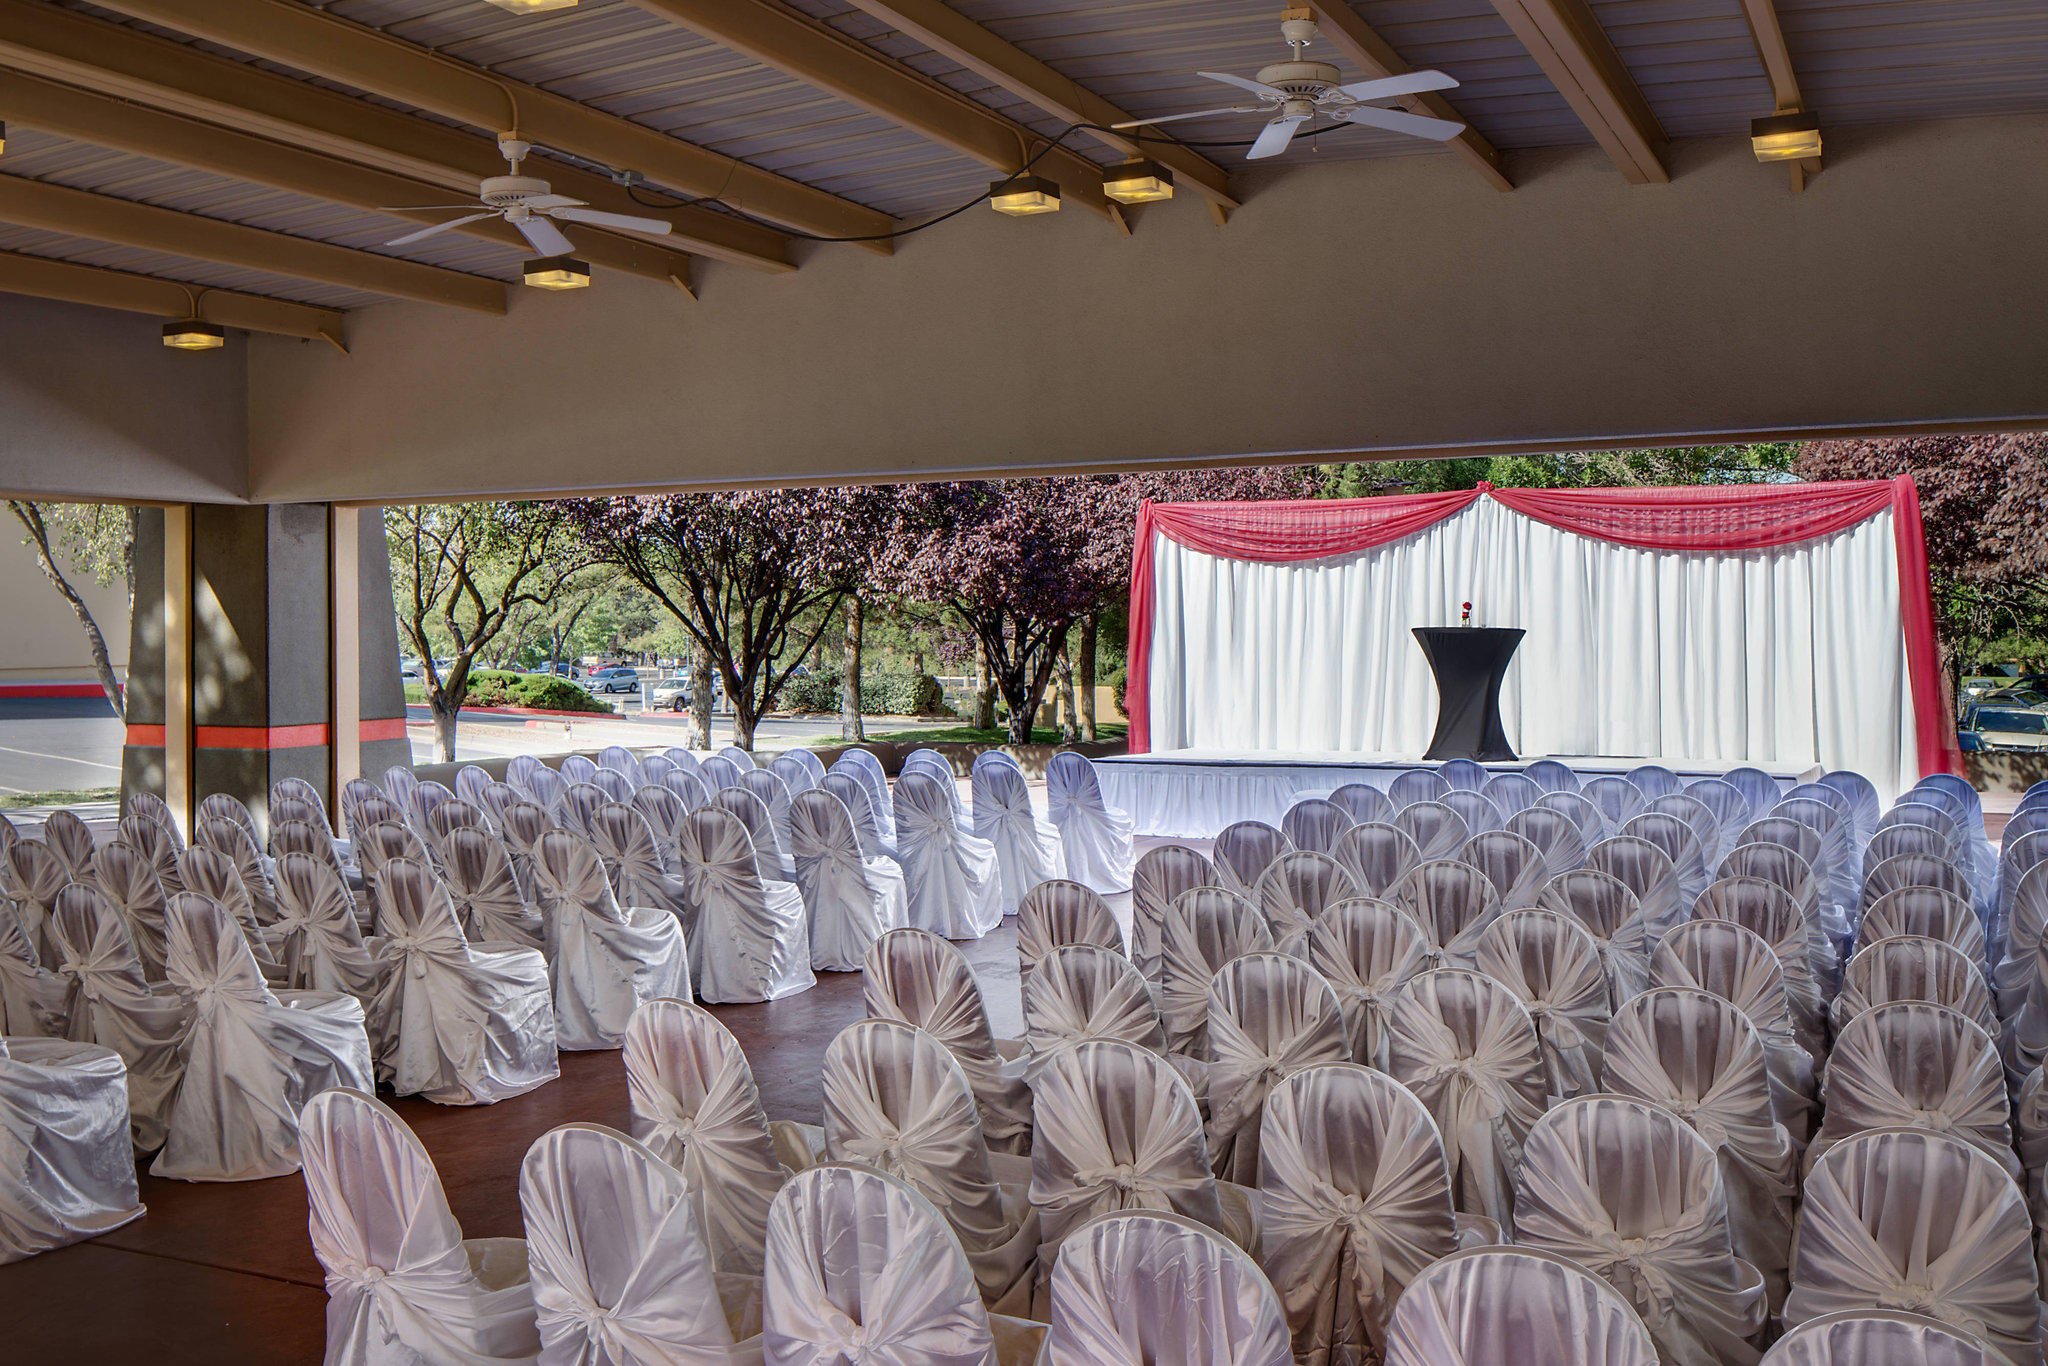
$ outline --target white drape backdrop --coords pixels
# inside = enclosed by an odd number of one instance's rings
[[[1637,756],[1727,763],[1814,764],[1864,773],[1887,798],[1919,779],[1892,514],[1888,509],[1836,535],[1772,549],[1713,554],[1639,550],[1565,532],[1484,499],[1414,535],[1352,555],[1276,564],[1215,557],[1157,538],[1150,685],[1151,749],[1340,751],[1421,756],[1435,728],[1436,689],[1411,627],[1457,624],[1461,601],[1473,602],[1473,623],[1527,630],[1502,691],[1502,717],[1509,740],[1522,755]]]

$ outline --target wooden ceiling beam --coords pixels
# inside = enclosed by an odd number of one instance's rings
[[[0,65],[389,171],[462,194],[474,194],[479,179],[504,173],[505,164],[494,140],[130,27],[35,0],[0,0]],[[676,225],[668,247],[771,272],[792,271],[785,236],[765,226],[694,206],[650,210],[609,178],[544,156],[528,163],[559,192],[582,199],[601,211],[662,217]]]
[[[325,340],[344,350],[343,313],[239,292],[198,287],[150,276],[0,251],[0,292],[109,308],[173,320],[193,317],[195,295],[200,316],[212,323],[283,336]]]
[[[1661,157],[1667,135],[1585,0],[1493,0],[1494,8],[1630,183],[1665,183],[1670,179]]]
[[[394,212],[382,206],[447,202],[443,188],[169,113],[19,73],[0,71],[0,119],[107,149],[134,154],[422,224],[446,221],[448,212]],[[688,282],[686,255],[609,234],[576,234],[577,252],[593,264],[655,280]],[[487,219],[452,230],[532,255],[531,249],[507,222]]]
[[[306,5],[265,0],[107,0],[107,8],[494,133],[517,128],[522,137],[611,167],[638,170],[652,182],[694,195],[714,197],[746,214],[816,235],[839,237],[891,232],[895,219],[851,201],[525,83],[512,80]],[[888,241],[862,244],[886,255]]]
[[[506,312],[505,285],[495,280],[22,177],[0,174],[0,222],[394,297],[494,314]]]
[[[1229,191],[1227,170],[1191,148],[1164,142],[1143,142],[1105,129],[1134,116],[963,15],[942,0],[850,0],[856,7],[998,86],[1066,122],[1098,125],[1087,130],[1091,138],[1124,154],[1147,156],[1171,169],[1179,181],[1225,209],[1237,208],[1238,201]]]
[[[1778,112],[1795,112],[1803,109],[1800,89],[1773,0],[1741,0],[1741,7],[1771,85]]]
[[[687,28],[726,47],[1009,176],[1044,145],[1044,139],[1021,124],[777,0],[631,0],[637,7]],[[1066,199],[1122,225],[1119,206],[1102,192],[1102,167],[1062,145],[1039,156],[1033,171],[1057,183]]]
[[[1313,7],[1325,39],[1370,78],[1382,78],[1405,74],[1415,69],[1351,7],[1347,0],[1325,0]],[[1446,145],[1496,189],[1504,191],[1514,188],[1501,166],[1501,157],[1496,148],[1464,119],[1443,95],[1434,91],[1401,97],[1395,102],[1413,114],[1467,123],[1464,131]]]

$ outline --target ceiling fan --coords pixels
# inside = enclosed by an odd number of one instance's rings
[[[1264,67],[1252,78],[1217,72],[1198,72],[1203,77],[1233,86],[1256,96],[1260,103],[1204,110],[1114,124],[1115,129],[1147,127],[1170,122],[1228,114],[1262,113],[1271,115],[1247,153],[1246,160],[1271,158],[1285,152],[1299,128],[1318,116],[1440,141],[1455,137],[1465,129],[1464,123],[1376,107],[1367,101],[1457,87],[1457,80],[1438,70],[1421,70],[1383,78],[1340,85],[1341,72],[1334,64],[1304,59],[1303,51],[1320,36],[1318,27],[1305,9],[1290,9],[1281,22],[1281,34],[1294,53],[1292,59]]]
[[[573,245],[551,219],[650,234],[669,234],[673,225],[665,220],[598,211],[586,207],[586,201],[552,193],[547,181],[519,174],[521,164],[531,151],[531,143],[508,136],[499,139],[498,145],[510,165],[510,174],[486,178],[480,181],[477,202],[459,205],[393,206],[386,212],[418,212],[482,207],[482,211],[431,226],[385,242],[386,246],[400,246],[495,216],[511,224],[542,257],[569,255]]]

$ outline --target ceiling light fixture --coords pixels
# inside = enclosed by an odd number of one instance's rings
[[[1759,162],[1798,161],[1820,158],[1822,149],[1817,117],[1808,112],[1795,111],[1752,120],[1751,129],[1753,150]]]
[[[526,285],[538,288],[558,291],[584,288],[590,285],[590,268],[587,263],[568,254],[530,259],[523,264],[523,278]]]
[[[1173,175],[1167,167],[1149,158],[1136,157],[1109,170],[1104,177],[1104,194],[1123,204],[1138,204],[1170,200],[1174,194]]]
[[[1027,216],[1058,211],[1061,206],[1061,190],[1050,180],[1036,175],[1020,174],[1004,180],[992,182],[989,188],[989,201],[992,209],[1010,216]]]
[[[0,154],[4,154],[6,142],[6,126],[4,121],[0,121]]]
[[[162,330],[162,344],[170,348],[191,351],[221,349],[225,343],[225,332],[222,326],[194,318],[164,324]]]
[[[510,13],[517,15],[530,15],[575,6],[579,0],[489,0],[490,3]]]

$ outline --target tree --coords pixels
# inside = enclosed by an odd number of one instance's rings
[[[23,543],[35,552],[41,572],[71,608],[85,636],[99,684],[117,719],[126,717],[122,687],[114,672],[104,636],[90,609],[57,560],[60,551],[76,570],[90,574],[101,587],[111,584],[117,575],[129,586],[132,604],[133,564],[132,513],[124,507],[95,504],[54,504],[8,499],[9,508],[26,532]]]
[[[716,669],[733,710],[736,743],[751,750],[757,721],[830,621],[832,612],[857,584],[869,550],[889,526],[894,493],[884,487],[729,492],[574,500],[562,505],[594,554],[627,575],[679,622],[699,649],[692,686],[703,705],[711,670]]]
[[[1366,462],[1320,467],[1323,497],[1350,497],[1441,492],[1474,488],[1482,480],[1504,487],[1558,488],[1564,487],[1709,484],[1759,482],[1790,479],[1794,448],[1786,444],[1754,444],[1509,456]]]
[[[441,761],[455,760],[457,719],[475,660],[523,606],[547,607],[588,561],[584,551],[565,523],[559,504],[537,502],[399,506],[386,509],[386,530],[399,623],[419,657]],[[445,675],[436,661],[437,643],[451,654]]]

